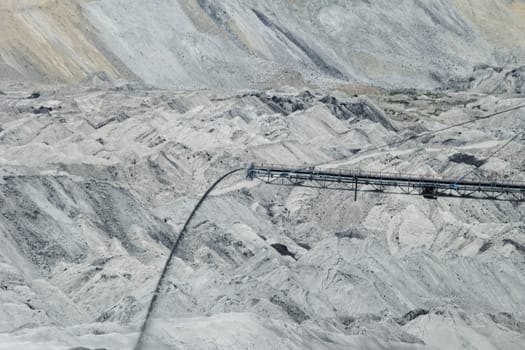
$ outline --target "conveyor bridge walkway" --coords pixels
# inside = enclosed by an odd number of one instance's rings
[[[355,170],[331,169],[309,166],[298,167],[269,164],[253,164],[248,168],[247,175],[248,179],[258,179],[268,184],[291,186],[299,186],[325,189],[348,190],[354,191],[356,201],[358,191],[421,195],[427,198],[447,197],[470,198],[512,201],[525,201],[525,182],[511,181],[499,181],[495,179],[452,178],[394,173],[374,172]]]

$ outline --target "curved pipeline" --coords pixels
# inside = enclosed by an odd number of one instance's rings
[[[195,206],[185,223],[177,239],[173,245],[169,256],[164,266],[149,305],[147,313],[139,333],[139,337],[133,350],[138,350],[142,349],[145,332],[147,329],[152,312],[156,305],[157,299],[160,293],[161,287],[170,264],[180,243],[184,237],[190,222],[204,201],[217,185],[223,181],[226,178],[236,173],[247,169],[245,168],[238,168],[227,173],[222,176],[209,187]]]

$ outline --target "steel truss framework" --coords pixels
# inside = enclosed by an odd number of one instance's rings
[[[354,191],[356,201],[358,191],[387,193],[395,194],[421,195],[427,198],[447,197],[466,198],[512,201],[525,201],[525,182],[504,182],[488,179],[452,179],[436,177],[405,174],[381,173],[335,169],[329,169],[310,167],[294,167],[278,165],[264,164],[256,165],[252,163],[247,172],[247,178],[252,179],[258,179],[268,184],[288,186],[296,186],[325,189]]]

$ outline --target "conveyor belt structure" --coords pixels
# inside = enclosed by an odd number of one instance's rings
[[[525,182],[513,181],[498,181],[497,179],[447,178],[433,176],[393,173],[387,173],[340,169],[331,169],[319,167],[303,166],[290,166],[270,164],[252,164],[247,171],[247,178],[252,179],[258,179],[268,184],[290,186],[297,186],[327,189],[354,191],[356,201],[358,191],[366,191],[387,193],[421,195],[427,198],[434,199],[438,197],[446,197],[469,198],[512,201],[525,201]]]

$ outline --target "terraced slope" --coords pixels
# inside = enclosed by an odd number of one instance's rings
[[[1,81],[43,83],[52,84],[56,83],[77,82],[85,78],[90,73],[97,71],[104,71],[112,77],[129,77],[133,76],[104,45],[99,39],[96,29],[90,25],[83,15],[80,1],[35,0],[22,0],[20,1],[1,1],[0,7],[0,77]]]
[[[114,0],[80,1],[25,0],[21,1],[5,1],[0,4],[0,76],[1,80],[17,80],[46,83],[63,82],[77,82],[93,71],[106,71],[110,76],[141,80],[149,84],[187,89],[218,87],[237,88],[283,85],[302,86],[305,82],[321,86],[353,83],[403,87],[435,87],[454,77],[468,75],[477,64],[502,65],[524,63],[524,1],[493,0],[473,1],[462,0],[342,1],[272,1],[148,0]]]

